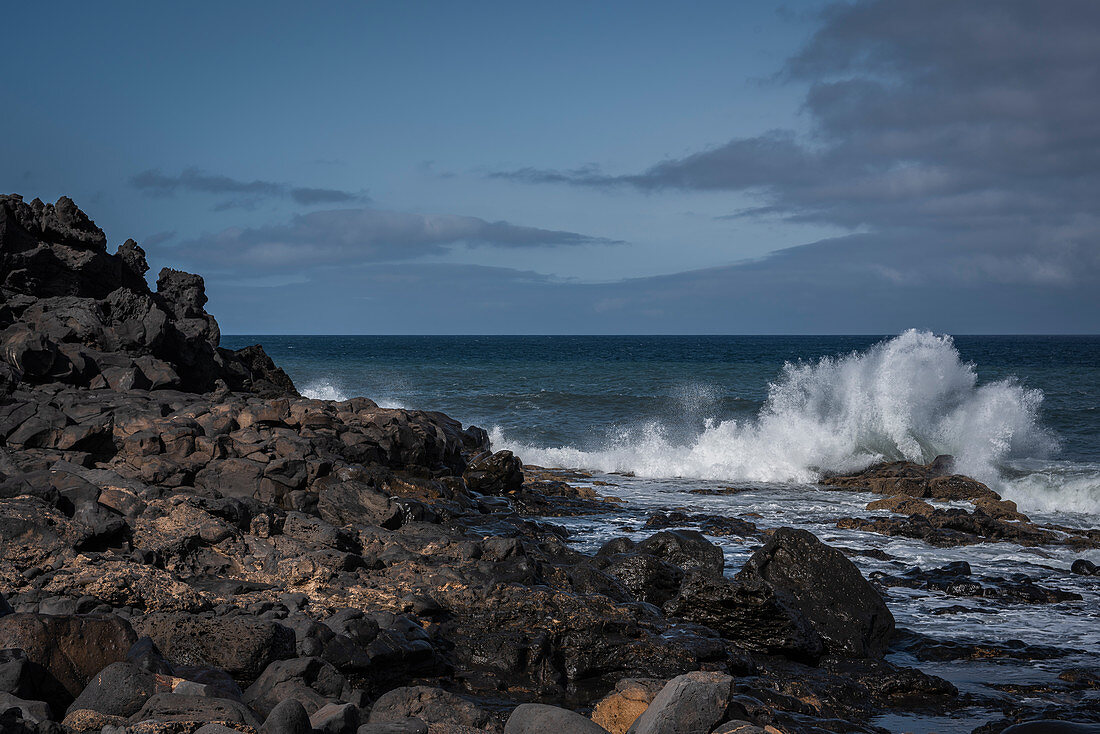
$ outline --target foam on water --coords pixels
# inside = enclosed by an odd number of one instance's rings
[[[340,401],[347,400],[352,396],[329,380],[318,380],[310,383],[301,389],[301,394],[305,397],[310,399]],[[386,397],[373,398],[377,405],[382,408],[401,409],[408,408],[402,402]]]
[[[331,382],[322,380],[313,382],[301,389],[301,394],[307,398],[319,400],[327,400],[342,401],[349,398]]]
[[[632,472],[638,476],[769,482],[814,482],[825,472],[858,470],[878,461],[904,459],[924,463],[943,453],[956,456],[956,470],[989,483],[1020,503],[1022,508],[1100,513],[1100,472],[1087,472],[1075,478],[1065,507],[1058,477],[1045,484],[1036,479],[1006,481],[1002,473],[1009,461],[1044,459],[1058,448],[1055,439],[1038,421],[1043,394],[1009,379],[979,385],[976,367],[961,360],[951,337],[910,330],[863,351],[810,363],[788,363],[770,388],[764,406],[753,420],[712,422],[687,440],[673,438],[671,429],[660,421],[622,428],[595,451],[568,446],[539,448],[511,441],[497,428],[491,433],[494,445],[512,450],[529,462],[549,466],[580,467],[607,472]]]

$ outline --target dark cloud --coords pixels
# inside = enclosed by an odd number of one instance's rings
[[[208,277],[211,300],[225,333],[378,333],[477,334],[481,333],[658,334],[894,333],[913,327],[958,333],[1078,333],[1094,331],[1099,317],[1092,289],[1070,285],[1056,301],[1040,286],[1020,286],[1008,291],[988,283],[916,282],[888,274],[874,278],[873,267],[862,258],[876,246],[872,238],[859,235],[788,251],[758,262],[606,284],[565,282],[530,272],[474,265],[407,263],[374,263],[370,267],[329,269],[306,282],[271,283],[279,287],[255,287]]]
[[[195,168],[187,168],[177,175],[167,175],[157,170],[147,170],[132,177],[130,181],[133,186],[151,195],[158,196],[169,196],[181,192],[189,192],[222,195],[239,195],[216,204],[215,210],[223,210],[235,208],[253,209],[263,198],[287,197],[302,205],[334,204],[364,202],[369,199],[363,194],[325,188],[295,187],[280,183],[260,180],[244,181],[221,175],[210,174]]]
[[[176,231],[172,230],[165,230],[156,232],[147,236],[142,240],[141,244],[147,247],[155,247],[166,242],[170,241],[176,237]]]
[[[502,221],[491,222],[474,217],[453,215],[424,215],[364,208],[312,212],[294,216],[289,223],[250,228],[233,228],[181,244],[176,251],[180,257],[197,267],[242,275],[299,272],[319,267],[405,260],[440,254],[457,245],[486,245],[498,247],[549,247],[614,243],[607,240],[570,232],[521,226]]]
[[[812,126],[806,137],[782,130],[730,141],[681,158],[662,161],[637,174],[611,175],[592,168],[561,172],[524,169],[494,175],[528,183],[563,183],[582,186],[746,192],[759,198],[760,207],[737,212],[733,217],[764,215],[876,233],[875,245],[859,252],[883,272],[898,271],[919,279],[946,274],[973,280],[1054,285],[1100,280],[1100,131],[1100,6],[1093,0],[922,0],[918,2],[864,0],[831,5],[822,15],[820,28],[786,65],[779,78],[807,86],[804,107]]]

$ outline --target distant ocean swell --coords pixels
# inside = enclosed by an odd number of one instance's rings
[[[1039,420],[1044,394],[1011,378],[980,384],[975,365],[963,361],[952,338],[912,329],[858,352],[806,362],[789,362],[769,386],[763,405],[751,415],[751,403],[742,402],[745,418],[719,420],[721,393],[712,383],[688,380],[670,395],[674,407],[660,417],[633,421],[619,420],[613,429],[594,427],[585,434],[574,427],[561,446],[525,440],[498,426],[489,430],[495,448],[511,449],[529,463],[610,472],[630,472],[641,478],[812,484],[826,472],[857,470],[878,461],[906,459],[925,463],[941,453],[955,455],[957,470],[988,483],[1027,512],[1100,514],[1100,463],[1057,461],[1058,440]],[[520,394],[496,395],[492,385],[484,385],[481,401],[498,405],[529,423],[547,420],[539,406],[553,405],[559,417],[593,405],[593,397],[557,389],[537,392],[538,404]],[[308,398],[341,400],[359,392],[315,375],[301,389]],[[399,399],[367,392],[382,407],[439,409],[430,391],[418,397]],[[623,396],[607,395],[610,410]],[[571,411],[573,401],[585,401]]]
[[[955,455],[957,470],[991,484],[1026,510],[1100,513],[1100,468],[1044,461],[1057,450],[1057,441],[1038,421],[1043,395],[1010,379],[979,385],[974,366],[963,362],[950,337],[912,329],[861,352],[810,363],[788,363],[769,389],[765,404],[753,420],[713,422],[687,441],[673,439],[660,421],[621,428],[597,450],[530,446],[509,439],[499,428],[490,432],[495,447],[512,449],[527,462],[551,466],[580,467],[606,472],[631,472],[640,477],[787,483],[814,483],[824,472],[857,470],[880,460],[928,461],[940,454]],[[1014,461],[1030,462],[1028,470],[1010,471]]]

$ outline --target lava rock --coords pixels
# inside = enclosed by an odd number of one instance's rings
[[[522,461],[510,451],[504,450],[493,453],[485,452],[473,458],[469,463],[463,473],[463,477],[469,489],[486,495],[502,495],[519,490],[523,484],[524,478]]]
[[[753,554],[735,578],[742,583],[767,586],[788,606],[799,611],[825,642],[827,651],[831,654],[878,658],[884,656],[894,630],[894,619],[879,593],[841,552],[824,544],[809,531],[780,527],[764,547]]]
[[[418,718],[430,724],[446,724],[479,728],[484,727],[489,721],[489,715],[468,701],[454,694],[438,688],[423,686],[395,688],[383,695],[374,703],[367,723],[376,724],[401,719]]]
[[[155,675],[129,662],[117,662],[106,667],[97,674],[68,708],[68,712],[82,709],[95,711],[114,716],[128,717],[140,710],[146,701],[158,691]]]

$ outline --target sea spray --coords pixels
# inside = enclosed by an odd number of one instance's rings
[[[309,383],[301,389],[301,394],[305,397],[312,399],[323,400],[344,401],[351,397],[346,390],[339,387],[329,380],[317,380]],[[403,409],[407,407],[403,402],[387,397],[375,397],[374,400],[379,407],[386,408]]]
[[[327,400],[342,401],[348,399],[348,396],[331,382],[324,380],[318,380],[310,383],[301,389],[301,394],[305,397],[318,400]]]
[[[589,451],[567,446],[554,448],[524,446],[511,441],[498,430],[493,433],[494,445],[512,449],[531,463],[634,473],[640,476],[776,482],[814,482],[823,472],[857,470],[877,461],[903,459],[925,462],[944,452],[956,456],[958,470],[990,483],[1000,484],[1000,468],[1013,458],[1049,456],[1057,444],[1037,420],[1043,394],[1009,379],[979,385],[975,366],[962,361],[951,337],[911,330],[862,351],[809,363],[787,363],[779,377],[769,387],[767,400],[754,420],[713,422],[686,441],[674,439],[662,420],[620,429],[599,450]]]

